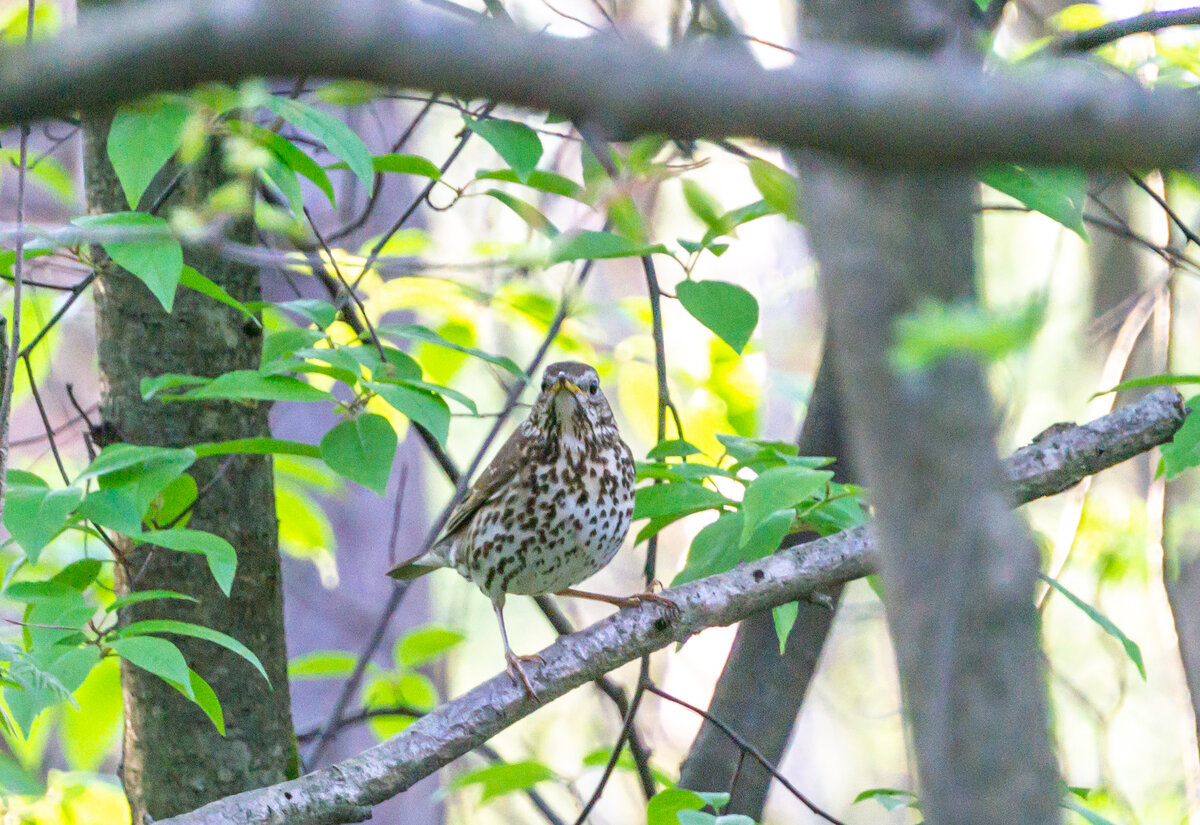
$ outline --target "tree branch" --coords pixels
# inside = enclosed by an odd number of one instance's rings
[[[579,123],[592,123],[612,138],[651,132],[679,138],[746,136],[794,146],[809,146],[880,162],[927,165],[1002,159],[1090,166],[1112,164],[1171,167],[1189,164],[1200,150],[1200,101],[1180,89],[1151,91],[1070,62],[1038,66],[1036,71],[983,73],[969,64],[812,43],[791,67],[766,71],[743,54],[702,42],[668,54],[646,43],[601,36],[571,39],[518,31],[494,22],[473,23],[389,0],[221,0],[201,4],[175,0],[119,4],[91,15],[87,26],[33,47],[8,50],[0,64],[0,123],[20,122],[71,111],[104,109],[155,91],[184,89],[209,80],[231,82],[262,75],[347,77],[552,111]]]
[[[1089,51],[1133,34],[1156,32],[1173,26],[1200,25],[1200,8],[1185,8],[1166,11],[1155,11],[1108,23],[1092,28],[1063,35],[1049,46],[1052,51],[1064,54]]]
[[[770,555],[762,560],[667,591],[682,611],[672,623],[656,605],[626,609],[582,631],[558,640],[541,653],[546,663],[530,670],[543,703],[596,679],[612,669],[713,626],[732,624],[754,613],[803,597],[813,590],[867,575],[874,569],[873,544],[867,528],[859,528]],[[173,825],[244,823],[315,825],[365,820],[372,806],[397,794],[536,710],[538,706],[503,673],[421,718],[402,733],[354,757],[295,780],[231,796],[184,815],[161,821]],[[1179,393],[1163,388],[1112,414],[1084,426],[1067,429],[1019,451],[1007,465],[1018,503],[1048,494],[1170,439],[1186,415]]]

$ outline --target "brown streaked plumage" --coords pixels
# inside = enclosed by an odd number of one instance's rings
[[[413,579],[440,567],[451,567],[478,586],[491,600],[498,618],[510,675],[537,698],[520,662],[527,657],[517,657],[509,645],[502,612],[506,594],[539,595],[553,593],[598,599],[624,607],[651,599],[675,608],[670,601],[650,593],[623,599],[570,589],[608,564],[622,544],[633,515],[635,469],[631,451],[622,439],[594,368],[580,362],[559,362],[546,367],[540,393],[527,419],[518,426],[449,517],[441,537],[430,550],[397,565],[388,575],[401,580]]]

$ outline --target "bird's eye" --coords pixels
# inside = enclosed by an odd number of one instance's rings
[[[541,385],[541,390],[544,391],[548,390],[552,383],[551,378],[547,375],[548,376],[544,376]]]
[[[599,390],[599,384],[597,380],[593,379],[588,387],[588,391],[590,396],[594,397],[598,394]]]

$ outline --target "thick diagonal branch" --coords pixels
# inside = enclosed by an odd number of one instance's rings
[[[744,136],[795,146],[811,146],[878,162],[926,165],[969,164],[985,159],[1080,165],[1124,164],[1136,167],[1178,167],[1192,162],[1200,149],[1200,101],[1180,90],[1145,91],[1135,83],[1066,61],[1023,72],[971,73],[958,64],[866,49],[811,44],[791,67],[766,71],[743,53],[706,45],[667,53],[647,43],[599,36],[574,40],[520,31],[494,23],[475,23],[385,0],[216,0],[160,0],[116,5],[89,18],[88,26],[26,50],[10,50],[0,61],[0,123],[13,123],[80,110],[105,109],[155,91],[183,89],[210,81],[236,82],[252,76],[346,77],[552,111],[616,137],[658,132],[681,138]]]
[[[667,591],[682,611],[670,622],[656,605],[624,610],[580,632],[562,638],[541,652],[546,664],[530,670],[540,697],[547,702],[628,662],[711,627],[729,625],[752,614],[805,596],[814,590],[863,576],[873,571],[873,548],[868,529],[860,528],[783,551],[761,560]],[[424,716],[399,735],[352,758],[294,780],[230,797],[162,822],[183,825],[243,823],[317,825],[366,820],[372,806],[399,793],[538,709],[525,693],[502,674]],[[1160,390],[1132,405],[1082,427],[1071,427],[1019,451],[1008,464],[1015,502],[1024,502],[1064,487],[1170,439],[1184,421],[1182,398],[1173,390]]]

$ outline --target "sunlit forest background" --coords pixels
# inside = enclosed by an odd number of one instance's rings
[[[1053,572],[1136,641],[1145,660],[1144,679],[1119,644],[1061,595],[1045,596],[1042,611],[1058,755],[1068,784],[1093,788],[1090,806],[1116,823],[1179,823],[1200,817],[1200,761],[1162,578],[1162,531],[1200,530],[1200,499],[1167,491],[1151,454],[1024,510]],[[1057,421],[1087,421],[1127,398],[1096,394],[1133,375],[1199,372],[1197,265],[1170,250],[1183,248],[1157,201],[1122,174],[1091,177],[1084,221],[1075,231],[985,186],[980,191],[979,281],[990,307],[1042,306],[1044,322],[1029,346],[995,364],[992,372],[1003,453],[1020,446]],[[337,478],[301,458],[276,458],[276,492],[285,553],[284,594],[296,724],[304,754],[392,590],[384,571],[412,551],[453,489],[415,438],[404,439],[408,421],[382,405],[403,441],[384,497]],[[770,214],[739,226],[723,254],[679,255],[696,277],[738,283],[756,296],[763,312],[752,342],[740,357],[672,300],[664,304],[669,384],[688,440],[715,456],[717,432],[795,440],[820,357],[824,325],[803,226]],[[536,242],[536,231],[489,190],[508,186],[478,174],[503,167],[491,144],[469,140],[387,252],[425,262],[411,272],[369,273],[360,290],[373,320],[424,324],[455,342],[528,363],[578,265],[532,270],[495,263]],[[866,788],[912,788],[894,664],[880,601],[867,581],[850,585],[781,769],[846,823],[916,823],[919,812],[854,799]],[[4,807],[17,821],[119,824],[128,814],[118,780],[121,699],[115,658],[98,666],[77,693],[78,710],[65,706],[42,713],[27,737],[7,732],[0,754]],[[365,701],[429,706],[504,669],[490,605],[471,584],[443,570],[410,589],[366,678]],[[597,262],[547,358],[595,363],[635,456],[655,445],[656,396],[649,312],[639,261],[633,258]],[[551,766],[538,789],[552,807],[588,796],[622,723],[618,715],[586,687],[544,708],[491,742],[502,759]],[[724,212],[760,199],[743,159],[704,141],[690,148],[643,140],[642,151],[662,165],[630,189],[651,240],[672,246],[705,233],[693,187]],[[36,349],[30,363],[68,469],[75,472],[89,461],[82,438],[99,398],[91,298],[84,295]],[[616,23],[663,44],[679,36],[690,10],[679,0],[511,0],[507,10],[525,28],[579,37]],[[521,793],[481,802],[479,785],[447,786],[447,779],[487,764],[471,756],[376,810],[377,822],[537,822],[540,816]],[[420,342],[415,350],[431,378],[474,398],[480,417],[456,407],[446,450],[465,467],[505,397],[495,366],[451,350]],[[61,225],[83,211],[80,142],[72,125],[35,128],[26,220]],[[1061,8],[1049,0],[1010,3],[988,60],[1022,60],[1048,33],[1150,10],[1129,1]],[[310,82],[300,97],[345,119],[374,152],[385,153],[426,101],[402,95],[354,106],[354,85]],[[717,627],[654,659],[655,681],[684,700],[706,706],[735,631]],[[1177,29],[1123,40],[1101,53],[1116,69],[1150,80],[1196,71],[1200,42],[1193,31]],[[741,0],[726,4],[764,66],[786,64],[800,37],[791,0]],[[376,206],[359,228],[333,243],[343,271],[353,273],[372,243],[418,195],[426,179],[388,174]],[[686,710],[650,697],[639,719],[659,769],[671,776],[685,755],[701,720]],[[53,463],[27,380],[17,376],[12,466],[49,473]],[[584,183],[581,143],[568,125],[500,108],[538,130],[545,150],[539,168]],[[404,148],[441,165],[463,127],[462,103],[438,99]],[[349,172],[331,172],[337,207],[306,181],[305,197],[316,222],[339,226],[360,212],[369,194]],[[593,815],[593,823],[636,823],[645,813],[633,773],[623,769]],[[404,717],[382,717],[345,728],[321,756],[322,765],[353,754],[406,725]],[[274,435],[302,440],[335,422],[330,410],[284,401],[271,414]],[[713,517],[684,518],[661,533],[657,576],[667,584],[684,565],[690,539]],[[603,215],[577,200],[535,192],[531,201],[555,227],[600,229]],[[511,598],[507,617],[516,648],[533,652],[555,635],[528,599]],[[641,586],[643,554],[631,539],[593,585],[604,592],[636,592]],[[418,672],[402,652],[406,635],[431,625],[449,630],[446,653]],[[1200,188],[1183,174],[1147,184],[1190,223],[1200,216]],[[309,273],[276,268],[263,272],[269,300],[321,296]],[[63,301],[60,290],[33,287],[25,294],[23,338],[31,339]],[[86,269],[50,255],[30,262],[27,278],[48,284],[74,284]],[[818,819],[785,792],[771,793],[764,823],[809,823]],[[86,541],[70,531],[48,546],[41,563],[53,570],[89,552]],[[43,26],[70,26],[76,10],[66,3],[38,6]],[[6,37],[23,39],[24,2],[3,7]],[[565,604],[579,627],[610,612],[601,605]],[[682,267],[660,258],[659,276],[666,295],[683,276]],[[15,175],[5,162],[0,193],[6,214],[14,200]],[[746,143],[754,154],[786,169],[789,161],[773,148]],[[626,685],[636,680],[636,663],[612,674]],[[5,161],[15,157],[10,133],[0,140]],[[0,550],[6,566],[20,555],[12,546]],[[5,617],[20,618],[17,605],[3,604]]]

